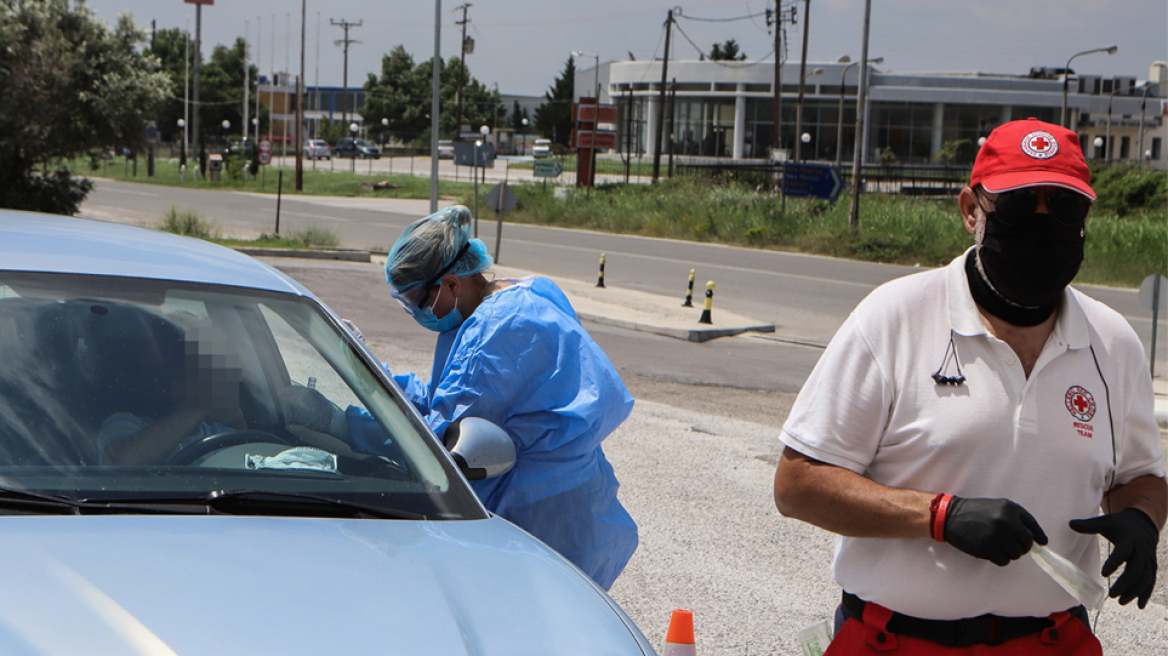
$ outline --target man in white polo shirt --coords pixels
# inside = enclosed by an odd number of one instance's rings
[[[971,177],[958,202],[965,227],[976,235],[976,245],[947,267],[891,281],[862,301],[838,332],[801,391],[781,434],[785,447],[773,489],[779,512],[839,534],[832,573],[845,591],[830,653],[963,654],[973,653],[1086,655],[1102,653],[1083,607],[1025,555],[1037,541],[1089,572],[1100,571],[1096,533],[1112,542],[1112,555],[1102,567],[1104,577],[1124,566],[1109,593],[1123,605],[1135,599],[1143,609],[1155,584],[1156,546],[1168,503],[1151,382],[1139,339],[1120,314],[1069,287],[1083,258],[1086,218],[1095,196],[1075,132],[1032,119],[1010,122],[994,130],[980,150]]]

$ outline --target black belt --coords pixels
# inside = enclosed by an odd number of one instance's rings
[[[926,640],[948,647],[964,648],[977,644],[999,645],[1010,640],[1037,633],[1056,624],[1048,618],[1030,617],[1005,617],[987,614],[976,617],[956,620],[938,620],[924,619],[893,612],[892,618],[888,622],[886,628],[890,633]],[[852,594],[844,591],[842,605],[845,615],[862,621],[864,610],[867,602]],[[1072,614],[1089,626],[1086,610],[1082,605],[1069,610]]]

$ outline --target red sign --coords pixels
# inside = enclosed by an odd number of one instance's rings
[[[616,132],[595,132],[587,130],[582,130],[575,133],[575,147],[580,148],[597,148],[604,149],[616,147]]]
[[[617,106],[609,104],[603,104],[599,106],[599,122],[604,123],[615,123],[618,119]],[[582,104],[578,106],[578,112],[577,121],[590,122],[594,121],[597,114],[597,105]]]
[[[271,152],[264,151],[259,153],[258,160],[261,165],[269,165],[271,162]]]
[[[262,152],[270,152],[272,148],[272,144],[270,140],[266,138],[261,138],[259,141],[259,150]]]

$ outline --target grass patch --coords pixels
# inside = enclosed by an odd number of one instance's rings
[[[848,224],[849,203],[847,195],[834,204],[819,200],[788,198],[784,209],[781,197],[768,189],[680,176],[654,185],[612,185],[559,198],[537,183],[512,186],[521,203],[508,217],[508,221],[808,253],[884,263],[929,266],[945,265],[974,243],[974,237],[964,229],[954,200],[935,200],[877,194],[864,195],[860,207],[859,227],[853,228]],[[1168,274],[1168,229],[1165,207],[1147,207],[1121,214],[1100,205],[1088,221],[1085,260],[1077,282],[1135,287],[1148,275],[1157,271]]]
[[[171,206],[164,212],[158,228],[163,231],[185,236],[195,237],[206,240],[214,240],[219,238],[221,231],[218,225],[192,210],[179,210],[176,206]]]
[[[224,191],[228,190],[275,194],[279,186],[279,173],[283,171],[282,193],[290,195],[313,195],[418,199],[430,199],[430,181],[428,177],[417,177],[409,173],[409,162],[394,160],[393,173],[368,173],[368,162],[356,161],[355,172],[350,172],[351,160],[317,161],[315,170],[311,161],[305,161],[303,171],[304,191],[296,192],[294,187],[295,173],[294,168],[261,167],[261,175],[250,180],[230,179],[225,172],[221,181],[211,182],[204,180],[195,181],[192,171],[188,170],[184,180],[176,159],[155,159],[155,176],[147,176],[145,158],[138,161],[138,176],[133,176],[133,165],[120,158],[102,160],[94,167],[89,159],[81,158],[65,163],[65,167],[77,176],[93,176],[138,183]],[[473,189],[473,182],[439,180],[439,196],[459,196]],[[374,188],[380,182],[389,183],[382,189]]]

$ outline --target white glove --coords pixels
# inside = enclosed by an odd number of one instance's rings
[[[346,438],[348,433],[345,412],[316,390],[294,384],[279,391],[278,396],[284,408],[285,419],[288,424],[297,424],[318,432],[325,433],[341,439]]]

